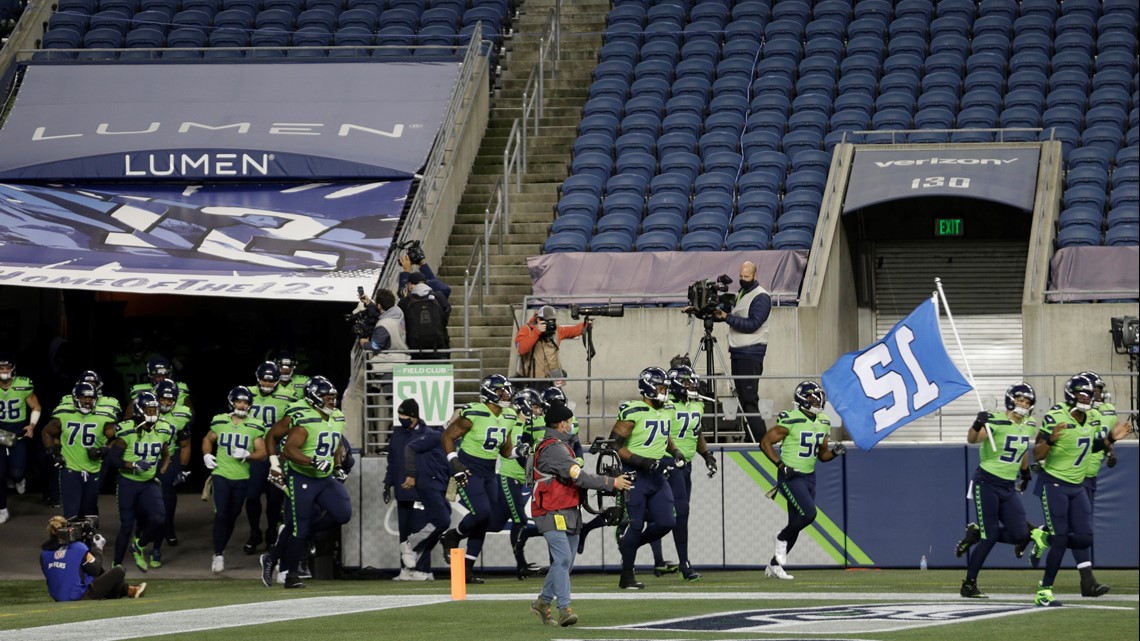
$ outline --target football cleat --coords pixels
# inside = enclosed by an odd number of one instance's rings
[[[781,565],[773,565],[769,564],[765,570],[765,576],[767,577],[785,580],[790,580],[794,579],[794,576],[787,573]]]
[[[669,574],[677,573],[680,568],[676,562],[670,561],[663,561],[663,562],[656,564],[653,571],[655,577],[660,577]]]
[[[779,539],[777,533],[775,540],[775,548],[774,555],[777,565],[780,566],[784,565],[787,561],[786,554],[787,556],[787,542]]]
[[[264,540],[259,529],[254,529],[247,540],[243,545],[243,552],[246,554],[251,554],[255,553]]]
[[[685,562],[680,570],[683,580],[691,582],[700,581],[703,576],[694,570],[689,562]]]
[[[285,579],[284,584],[285,589],[305,588],[306,587],[302,580],[298,577],[292,574],[288,574]]]
[[[1040,607],[1058,607],[1062,606],[1062,603],[1054,598],[1052,587],[1039,586],[1038,590],[1035,597],[1035,606]]]
[[[956,557],[961,557],[975,544],[981,540],[980,529],[976,523],[969,523],[966,527],[964,537],[956,544],[955,553]]]
[[[412,570],[406,567],[404,567],[397,576],[392,579],[394,581],[409,581],[413,580],[412,575]]]
[[[132,538],[130,545],[130,550],[138,568],[144,573],[148,571],[149,565],[144,549],[141,547],[137,538]]]
[[[640,590],[645,588],[644,583],[637,580],[633,570],[623,570],[619,582],[619,588],[624,589]]]
[[[1084,597],[1089,597],[1093,598],[1102,596],[1110,591],[1110,587],[1106,585],[1098,583],[1093,575],[1091,567],[1086,567],[1079,570],[1081,579],[1080,582],[1081,595]]]
[[[149,566],[152,568],[160,568],[162,565],[162,555],[160,550],[155,549],[150,553]]]
[[[459,544],[462,537],[459,534],[456,529],[449,529],[445,531],[440,540],[440,544],[443,549],[443,555],[445,563],[450,564],[450,550],[459,547]]]
[[[430,572],[425,572],[412,570],[410,581],[434,581],[435,579],[434,575]]]
[[[960,591],[960,596],[968,598],[980,598],[984,599],[989,597],[978,588],[975,580],[966,579],[962,583]]]
[[[551,604],[540,597],[532,602],[530,606],[531,611],[538,617],[543,625],[550,625],[554,623],[551,613]]]
[[[1048,532],[1042,527],[1031,529],[1030,536],[1035,548],[1030,555],[1030,560],[1032,567],[1037,568],[1048,545]]]
[[[263,587],[271,587],[273,578],[273,560],[268,553],[264,553],[259,556],[259,561],[261,569],[261,576]]]

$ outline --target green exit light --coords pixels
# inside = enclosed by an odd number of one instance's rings
[[[962,219],[936,219],[936,237],[955,237],[964,235],[964,227]]]

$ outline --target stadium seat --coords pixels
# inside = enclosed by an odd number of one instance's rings
[[[632,239],[621,232],[610,232],[603,234],[598,234],[589,240],[589,251],[594,252],[629,252],[632,248]]]
[[[674,80],[671,89],[671,96],[670,100],[683,96],[689,96],[699,98],[701,101],[706,102],[711,92],[712,85],[707,79],[699,77],[682,77]],[[702,104],[700,111],[703,113],[704,109]]]
[[[675,251],[677,248],[677,236],[670,232],[657,230],[646,232],[637,237],[635,241],[635,251]]]
[[[556,235],[568,231],[575,232],[585,238],[592,237],[595,221],[592,217],[580,214],[567,214],[565,215],[560,215],[555,219],[550,228],[551,235]]]
[[[742,150],[747,160],[753,155],[762,151],[778,151],[782,143],[782,135],[771,131],[751,131],[741,136]]]
[[[674,211],[651,211],[641,222],[642,233],[653,231],[665,232],[671,235],[675,238],[680,238],[683,230],[685,218]]]
[[[777,232],[772,238],[772,249],[809,250],[813,239],[813,234],[803,229],[793,228]]]
[[[705,191],[697,194],[694,198],[690,209],[693,215],[704,214],[714,214],[722,217],[726,223],[731,215],[734,208],[734,202],[733,195],[728,193],[716,191]]]
[[[1064,190],[1063,199],[1064,208],[1069,209],[1077,207],[1085,207],[1094,209],[1099,212],[1105,210],[1106,194],[1105,189],[1101,187],[1082,185]]]
[[[581,192],[575,192],[573,193],[568,193],[559,200],[556,206],[556,210],[559,217],[570,215],[577,215],[587,217],[594,221],[598,216],[599,200],[597,196],[592,194]]]
[[[629,215],[639,219],[642,217],[645,207],[645,202],[642,197],[632,193],[626,192],[621,192],[617,193],[609,194],[602,202],[602,218],[613,215]]]
[[[1112,188],[1109,204],[1111,209],[1125,208],[1140,209],[1140,186],[1133,184],[1126,184]]]
[[[1108,228],[1111,228],[1120,225],[1140,225],[1140,209],[1133,207],[1122,207],[1111,209],[1106,219]]]
[[[664,172],[652,178],[649,184],[648,194],[652,194],[671,193],[675,195],[687,198],[691,195],[693,180],[687,172],[676,172],[662,171]]]
[[[632,174],[642,176],[645,180],[649,180],[657,174],[657,160],[652,154],[643,152],[636,152],[632,151],[619,155],[615,161],[615,172],[619,174]]]
[[[734,232],[745,230],[755,230],[763,232],[765,237],[770,236],[775,223],[775,218],[771,213],[761,210],[756,209],[746,212],[739,212],[730,220],[730,229]]]
[[[715,131],[704,134],[699,140],[698,147],[702,160],[706,166],[706,172],[708,169],[708,159],[710,155],[719,152],[725,152],[736,153],[739,142],[739,138],[729,133],[720,131]]]
[[[1087,226],[1099,232],[1104,219],[1102,214],[1099,210],[1092,208],[1079,206],[1065,209],[1060,215],[1058,219],[1058,225],[1059,229],[1064,229],[1071,226],[1078,225],[1082,225]]]
[[[637,174],[619,174],[612,175],[604,184],[605,194],[608,196],[620,193],[625,193],[632,194],[640,198],[644,199],[650,184],[641,176]]]
[[[946,131],[918,131],[907,134],[907,142],[915,144],[941,144],[950,142],[950,133]],[[1030,134],[1031,141],[1036,141],[1036,135],[1034,132]]]
[[[1140,184],[1140,168],[1135,165],[1118,167],[1113,170],[1111,178],[1111,184],[1113,188],[1118,188],[1125,185],[1135,185]]]
[[[746,213],[760,213],[768,216],[774,218],[778,212],[779,208],[779,198],[774,192],[759,190],[743,192],[737,198],[737,209],[738,215]]]
[[[657,139],[656,145],[658,158],[662,158],[671,153],[678,152],[695,153],[697,149],[698,139],[691,134],[686,132],[671,132],[663,135]]]
[[[718,172],[706,173],[698,176],[694,183],[694,190],[697,195],[712,193],[720,194],[726,197],[731,201],[736,189],[736,176],[730,177]]]
[[[602,195],[603,187],[603,183],[595,176],[586,174],[569,176],[564,180],[560,186],[559,191],[560,196],[572,194],[586,194],[592,196],[599,201]]]
[[[636,114],[647,114],[659,121],[665,112],[665,103],[655,96],[641,95],[643,96],[634,96],[626,101],[624,107],[624,112],[627,117]]]
[[[784,178],[782,174],[778,175],[769,170],[753,169],[737,178],[737,189],[740,194],[750,193],[754,191],[767,191],[773,194],[778,194],[782,190]]]
[[[1057,234],[1057,244],[1059,248],[1078,246],[1097,246],[1101,245],[1101,233],[1099,229],[1095,229],[1087,225],[1074,225],[1059,230]]]
[[[697,230],[685,234],[681,239],[681,251],[719,251],[723,248],[724,238],[722,234],[713,231],[705,230]]]
[[[605,44],[599,51],[599,62],[623,61],[628,64],[632,74],[632,68],[637,62],[639,58],[639,47],[629,42],[619,41]]]
[[[810,233],[814,233],[818,220],[818,212],[814,212],[804,209],[798,209],[784,213],[777,219],[776,223],[778,231],[783,231],[791,229],[799,229]]]
[[[1105,235],[1105,245],[1112,246],[1132,246],[1140,244],[1140,224],[1118,224],[1109,228]]]
[[[597,233],[620,232],[632,239],[636,238],[641,220],[640,216],[637,216],[627,212],[616,211],[603,216],[597,222]]]

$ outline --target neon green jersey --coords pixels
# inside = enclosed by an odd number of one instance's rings
[[[267,431],[274,424],[286,416],[288,408],[295,402],[279,385],[269,394],[263,394],[256,385],[250,388],[253,394],[250,410],[250,415],[258,419],[250,426],[257,426]]]
[[[215,454],[217,465],[211,474],[232,480],[244,480],[250,477],[249,464],[248,460],[235,458],[232,453],[239,448],[252,453],[255,448],[254,444],[256,439],[262,437],[264,432],[257,419],[251,416],[235,417],[229,414],[218,414],[213,417],[209,430],[216,435]]]
[[[635,400],[620,404],[618,412],[618,421],[634,423],[630,436],[626,442],[626,448],[632,453],[651,459],[658,460],[665,457],[672,424],[675,417],[675,408],[671,402],[665,402],[659,410],[642,400]]]
[[[536,425],[534,417],[526,417],[520,414],[515,424],[509,432],[509,437],[516,448],[525,435],[529,434],[532,445],[536,445],[543,440],[545,433],[545,425]],[[526,482],[526,475],[524,467],[520,462],[513,458],[507,457],[501,457],[499,464],[499,475],[506,477],[513,478],[521,482]]]
[[[28,424],[30,417],[26,409],[27,405],[27,399],[34,394],[34,384],[29,378],[21,376],[14,376],[7,388],[0,388],[0,424],[7,424],[12,432],[17,428],[22,429]]]
[[[481,402],[465,405],[460,410],[460,416],[470,421],[472,426],[462,439],[459,449],[472,457],[489,460],[498,459],[500,446],[508,439],[511,431],[518,419],[517,413],[511,408],[502,408],[497,417],[486,404]]]
[[[129,399],[132,403],[140,392],[146,391],[155,392],[155,386],[149,382],[144,382],[133,386],[130,390],[129,395]],[[187,384],[178,380],[177,384],[179,391],[179,403],[184,404],[189,398],[190,392]]]
[[[686,461],[692,461],[696,455],[704,406],[704,402],[699,400],[689,401],[680,401],[674,400],[675,418],[673,423],[674,431],[672,437],[675,447],[684,454]]]
[[[779,413],[777,425],[789,431],[780,444],[781,459],[787,467],[802,473],[813,473],[818,459],[818,455],[825,439],[830,433],[831,426],[829,417],[821,412],[815,415],[814,419],[810,418],[799,408]]]
[[[61,451],[68,470],[80,472],[98,473],[102,465],[102,460],[90,459],[87,449],[104,447],[107,441],[103,431],[107,424],[115,422],[115,418],[96,410],[84,415],[70,402],[60,404],[53,412],[53,418],[59,420],[61,431],[60,435]]]
[[[1095,410],[1101,415],[1101,430],[1097,437],[1102,439],[1107,437],[1118,421],[1118,417],[1114,405],[1106,402],[1101,402]],[[1091,452],[1088,457],[1088,461],[1085,472],[1086,477],[1094,477],[1098,474],[1106,453],[1103,449],[1102,451],[1096,452]]]
[[[1015,480],[1019,474],[1021,465],[1039,429],[1036,420],[1031,417],[1025,417],[1018,423],[1009,418],[1008,414],[1004,413],[990,413],[986,423],[987,428],[993,436],[994,443],[998,449],[995,451],[991,446],[988,438],[982,439],[979,454],[979,467],[993,475],[1006,480]]]
[[[170,455],[173,456],[180,448],[179,444],[181,440],[190,438],[189,427],[193,419],[193,411],[188,407],[180,403],[176,403],[169,412],[162,412],[160,407],[160,417],[165,421],[172,425],[175,431],[169,450]]]
[[[310,408],[305,411],[293,414],[292,428],[303,427],[307,432],[306,441],[299,447],[302,453],[307,459],[325,460],[335,465],[335,456],[343,436],[345,425],[345,417],[341,410],[335,408],[327,418],[320,411]],[[311,465],[300,465],[290,460],[289,464],[291,469],[303,475],[316,478],[323,478],[329,476],[332,468],[326,472],[321,472]]]
[[[1085,422],[1080,424],[1072,415],[1070,408],[1064,405],[1055,405],[1044,417],[1040,430],[1047,438],[1057,432],[1055,445],[1051,448],[1043,462],[1043,470],[1058,479],[1075,484],[1082,483],[1086,477],[1085,471],[1093,444],[1101,430],[1102,418],[1096,410],[1085,411]],[[1061,424],[1069,427],[1060,428]]]
[[[115,436],[123,440],[126,446],[123,456],[124,461],[134,463],[141,461],[145,461],[151,465],[146,471],[123,469],[118,470],[121,476],[131,480],[144,482],[154,479],[157,472],[157,468],[162,459],[162,450],[164,446],[168,446],[174,437],[175,430],[170,424],[161,419],[149,429],[139,429],[138,425],[129,425]]]
[[[299,401],[303,399],[305,386],[311,378],[302,374],[293,374],[291,379],[287,382],[283,381],[279,383],[277,393],[291,398],[294,400]]]
[[[108,396],[98,395],[94,411],[112,416],[116,421],[121,420],[122,412],[118,399]],[[67,405],[74,406],[73,395],[69,394],[62,397],[59,404],[60,407]]]

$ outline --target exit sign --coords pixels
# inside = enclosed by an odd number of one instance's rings
[[[964,227],[962,219],[936,219],[936,237],[955,237],[964,235]]]

